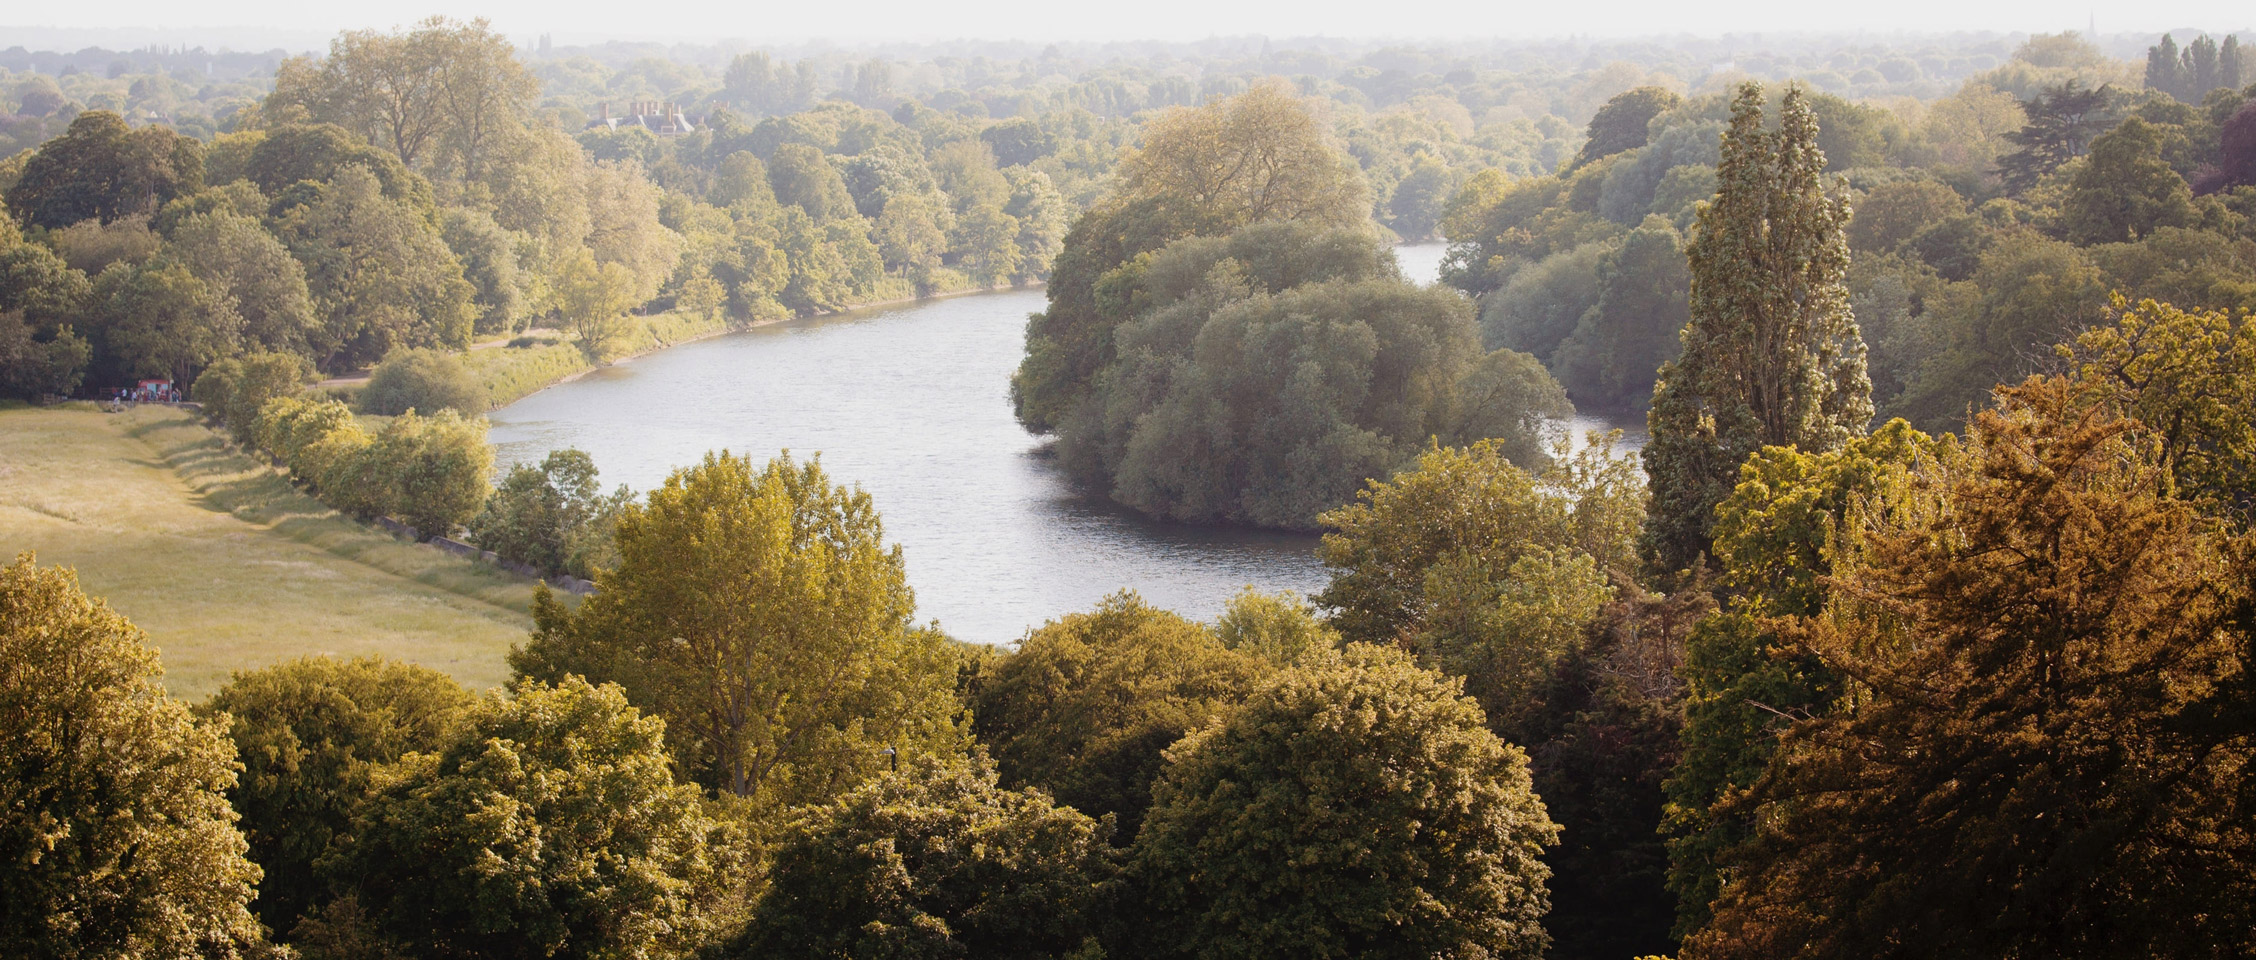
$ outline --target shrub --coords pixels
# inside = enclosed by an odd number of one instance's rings
[[[396,417],[412,409],[428,415],[449,409],[468,416],[480,415],[489,408],[487,391],[454,354],[430,349],[396,350],[375,368],[359,397],[360,412]]]

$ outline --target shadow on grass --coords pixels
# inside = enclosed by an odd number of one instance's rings
[[[126,432],[144,443],[156,456],[142,465],[170,471],[182,480],[198,508],[228,515],[373,570],[519,613],[529,613],[532,580],[489,564],[451,556],[427,545],[410,543],[346,517],[296,487],[284,474],[229,445],[219,434],[189,419],[166,419],[136,425]]]

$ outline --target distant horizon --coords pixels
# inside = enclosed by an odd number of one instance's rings
[[[2070,11],[2026,2],[1972,6],[1919,0],[1889,6],[1885,21],[1857,19],[1858,11],[1764,3],[1739,6],[1721,17],[1670,4],[1630,1],[1600,20],[1584,9],[1513,10],[1509,5],[1434,5],[1419,27],[1406,29],[1398,9],[1383,13],[1371,5],[1316,3],[1293,13],[1294,34],[1252,28],[1274,22],[1269,11],[1246,4],[1149,0],[1132,19],[1088,7],[1065,16],[1014,0],[946,9],[894,0],[779,11],[754,23],[742,15],[719,16],[658,0],[635,22],[611,26],[603,8],[516,0],[488,0],[436,12],[459,20],[487,18],[498,32],[528,46],[544,34],[561,47],[614,43],[861,48],[987,43],[1088,45],[1191,44],[1262,39],[1273,43],[1442,44],[1837,38],[1873,42],[1967,34],[2007,37],[2072,30],[2099,38],[2204,32],[2216,35],[2253,32],[2247,5],[2204,2],[2143,4],[2134,9]],[[340,16],[338,8],[246,0],[200,5],[209,20],[179,24],[182,7],[139,0],[43,8],[47,23],[0,24],[0,47],[68,53],[87,48],[201,47],[239,52],[319,49],[343,29],[400,29],[433,14],[426,7],[401,6],[393,16],[359,9],[360,16]],[[148,26],[116,26],[146,11]]]

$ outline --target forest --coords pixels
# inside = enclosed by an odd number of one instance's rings
[[[1420,48],[1243,44],[778,51],[518,47],[483,23],[434,19],[405,30],[345,32],[320,56],[0,52],[17,151],[0,165],[0,390],[45,405],[160,376],[181,384],[223,442],[342,515],[484,550],[586,592],[538,589],[503,688],[480,690],[413,658],[312,656],[243,666],[206,699],[172,695],[150,634],[60,565],[9,549],[0,595],[0,954],[42,958],[1518,958],[2229,957],[2256,945],[2256,78],[2234,37],[1948,36],[1869,46],[1804,38],[1725,58],[1707,42]],[[1124,590],[993,647],[924,619],[877,499],[807,454],[712,450],[645,491],[603,488],[593,456],[565,448],[497,475],[485,413],[562,375],[680,339],[877,301],[1042,284],[1007,401],[1049,465],[1092,496],[1173,524],[1315,532],[1324,585],[1308,595],[1247,589],[1203,622]],[[1445,239],[1441,284],[1406,277],[1394,244]],[[1563,429],[1579,408],[1646,421],[1644,440]]]

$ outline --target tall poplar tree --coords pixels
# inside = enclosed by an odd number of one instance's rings
[[[1661,570],[1685,569],[1708,551],[1713,507],[1732,490],[1741,462],[1765,445],[1790,446],[1811,452],[1828,451],[1865,432],[1872,413],[1865,347],[1850,310],[1845,278],[1850,258],[1844,230],[1852,212],[1839,188],[1828,191],[1815,114],[1799,88],[1788,88],[1781,105],[1779,129],[1765,130],[1762,86],[1750,82],[1741,86],[1723,142],[1716,199],[1700,211],[1696,234],[1686,250],[1691,270],[1690,319],[1681,333],[1682,357],[1662,367],[1648,419],[1652,438],[1644,453],[1653,498],[1645,550]]]

